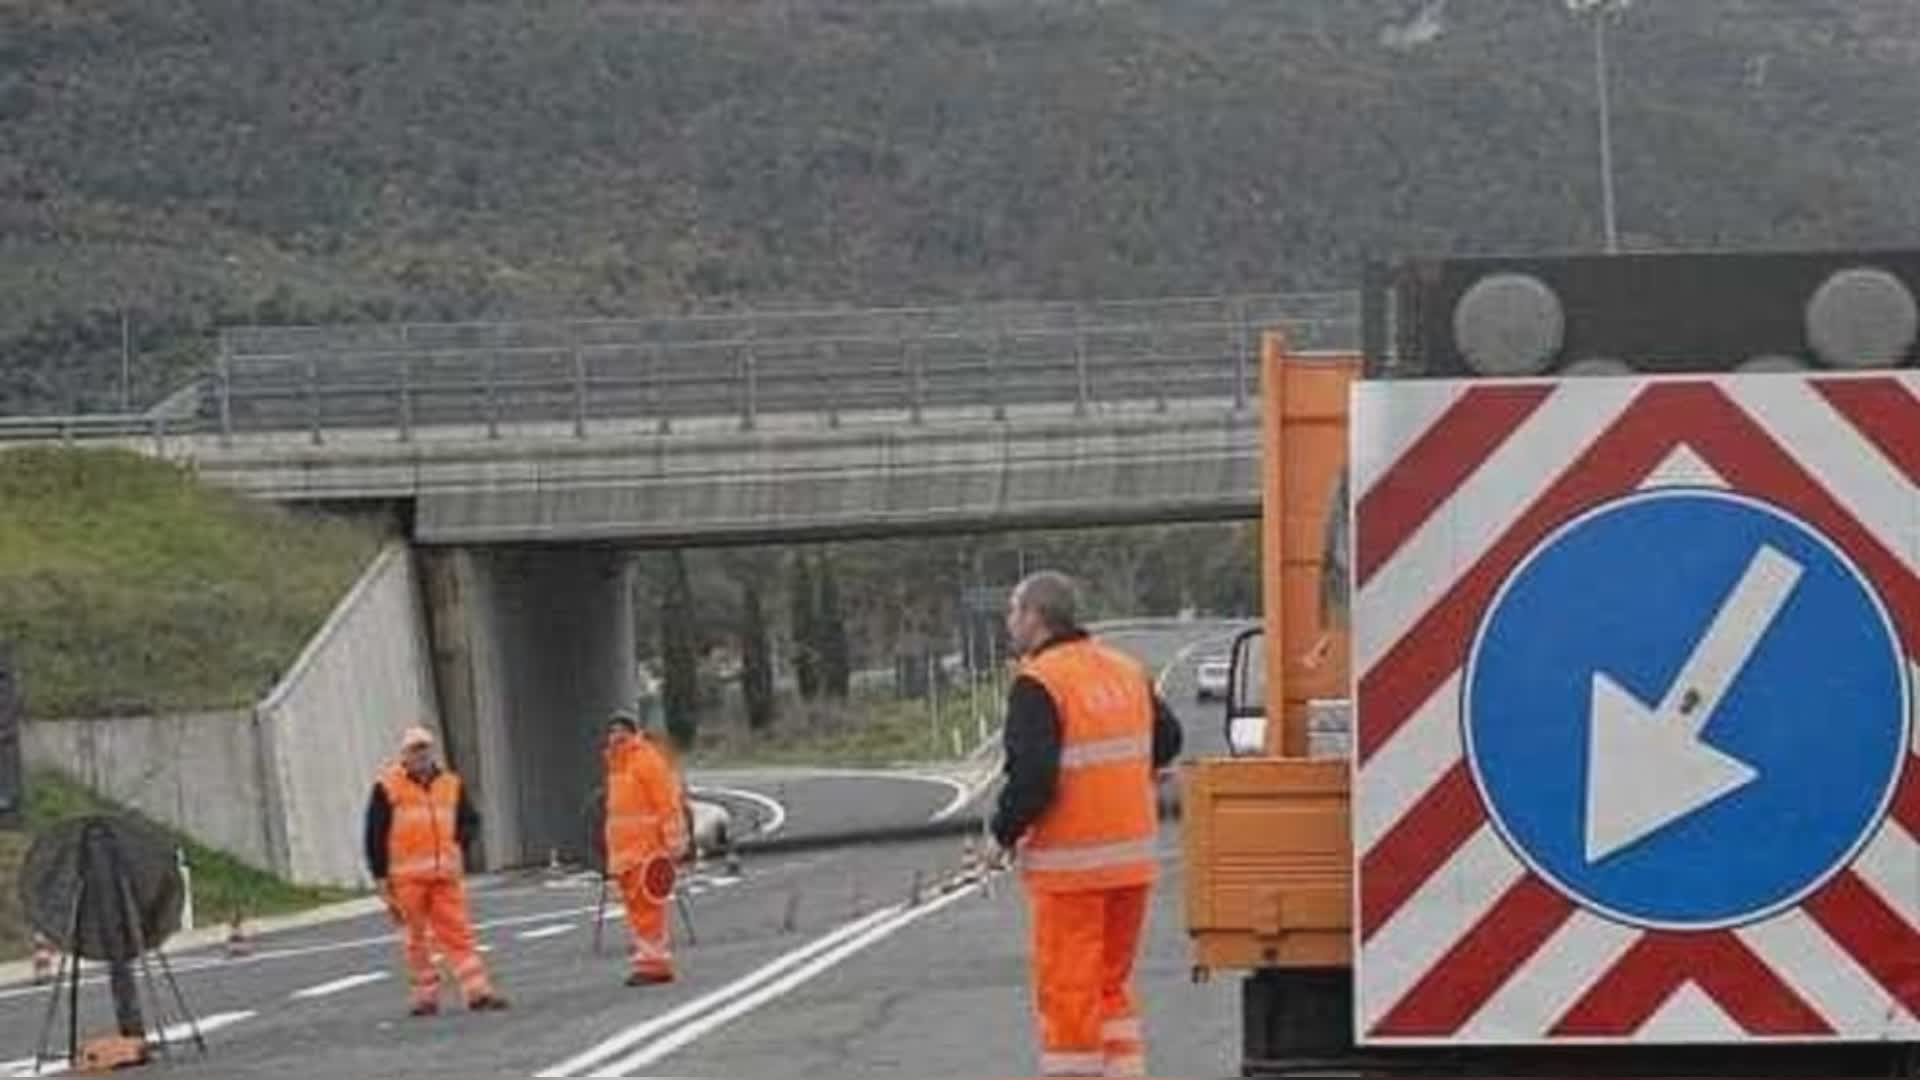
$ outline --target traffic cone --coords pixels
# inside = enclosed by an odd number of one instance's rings
[[[33,938],[32,973],[34,985],[43,985],[51,981],[54,975],[58,955],[51,943],[42,934],[34,933]]]
[[[245,932],[241,911],[236,907],[231,916],[226,946],[226,954],[230,957],[238,957],[248,955],[251,951],[251,943]]]

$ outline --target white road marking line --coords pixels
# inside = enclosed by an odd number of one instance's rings
[[[28,1057],[0,1063],[0,1076],[17,1077],[43,1076],[66,1073],[72,1066],[64,1058],[46,1062],[36,1074],[34,1070],[34,1058]],[[197,1020],[197,1028],[202,1036],[251,1018],[258,1014],[252,1010],[212,1014]],[[162,1029],[161,1035],[168,1044],[190,1044],[195,1028],[182,1021]],[[148,1043],[155,1046],[162,1040],[157,1038],[149,1031]]]
[[[389,977],[387,972],[369,972],[334,980],[296,991],[289,996],[294,999],[310,999],[323,997],[350,989],[380,981]]]
[[[262,951],[245,957],[204,956],[200,954],[221,947],[215,943],[183,951],[179,960],[169,953],[173,973],[180,974],[246,966],[271,960],[295,958],[393,944],[399,940],[398,934],[389,934]],[[592,914],[595,909],[591,904],[532,914],[504,917],[475,924],[474,929],[479,931],[544,922],[571,915]],[[29,985],[0,991],[0,1001],[46,993],[45,987]],[[105,983],[105,974],[82,976],[81,986],[99,985]],[[479,952],[491,951],[492,945],[480,945]]]
[[[523,931],[516,936],[521,940],[537,940],[555,936],[569,932],[576,928],[574,924],[569,922]]]
[[[1187,659],[1204,646],[1217,643],[1218,637],[1205,637],[1191,642],[1177,651],[1167,664],[1162,667],[1155,680],[1154,692],[1164,698],[1167,679],[1184,664]]]
[[[628,1056],[595,1072],[593,1076],[624,1076],[631,1070],[652,1064],[739,1016],[781,996],[882,939],[929,915],[973,894],[972,890],[959,890],[941,896],[915,907],[898,911],[886,920],[845,941],[774,982],[744,995],[715,1012],[692,1021]]]
[[[955,794],[947,804],[935,812],[929,820],[933,822],[943,821],[964,808],[975,796],[978,790],[957,779],[941,776],[914,774],[908,774],[905,778],[920,780],[928,783],[943,784],[952,788]]]
[[[698,794],[730,796],[756,804],[768,813],[768,822],[753,835],[757,837],[766,837],[774,834],[784,825],[787,815],[785,807],[777,801],[761,793],[743,789],[723,787],[689,786],[687,790],[690,795]]]
[[[900,905],[893,905],[844,925],[711,992],[655,1018],[649,1019],[611,1037],[575,1056],[535,1074],[541,1078],[564,1077],[576,1075],[634,1047],[677,1025],[693,1019],[710,1009],[757,986],[861,933],[899,913]]]

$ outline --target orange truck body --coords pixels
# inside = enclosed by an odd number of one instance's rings
[[[1255,757],[1197,759],[1184,765],[1182,801],[1186,920],[1196,969],[1347,968],[1351,962],[1352,861],[1347,757],[1308,757],[1308,702],[1348,697],[1349,638],[1344,628],[1324,625],[1319,595],[1327,517],[1346,458],[1348,387],[1360,370],[1360,356],[1349,353],[1289,354],[1280,335],[1269,333],[1261,348],[1263,477],[1262,546],[1266,716],[1265,752]]]

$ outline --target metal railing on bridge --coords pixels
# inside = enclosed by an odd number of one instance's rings
[[[231,328],[221,332],[219,366],[201,381],[198,408],[191,417],[28,418],[16,437],[0,422],[0,440],[65,435],[304,431],[318,444],[334,431],[390,431],[402,441],[433,427],[471,428],[499,438],[504,428],[545,427],[584,437],[605,420],[669,433],[687,422],[720,420],[751,431],[773,416],[818,418],[830,427],[853,415],[916,424],[941,411],[974,410],[1002,419],[1009,408],[1039,404],[1069,406],[1078,415],[1130,405],[1164,409],[1171,402],[1204,398],[1245,408],[1256,392],[1259,334],[1284,328],[1297,348],[1351,347],[1357,335],[1358,299],[1354,293],[1315,293],[1085,303],[1020,303],[879,310],[769,312],[643,319]]]

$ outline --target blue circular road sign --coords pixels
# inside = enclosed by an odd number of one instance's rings
[[[1742,495],[1706,488],[1664,488],[1630,495],[1591,510],[1553,532],[1522,560],[1490,603],[1469,653],[1463,681],[1462,721],[1468,761],[1497,828],[1523,861],[1577,903],[1611,918],[1647,927],[1702,929],[1751,922],[1797,902],[1851,861],[1887,813],[1909,747],[1909,689],[1902,641],[1870,582],[1834,543],[1778,507]]]

